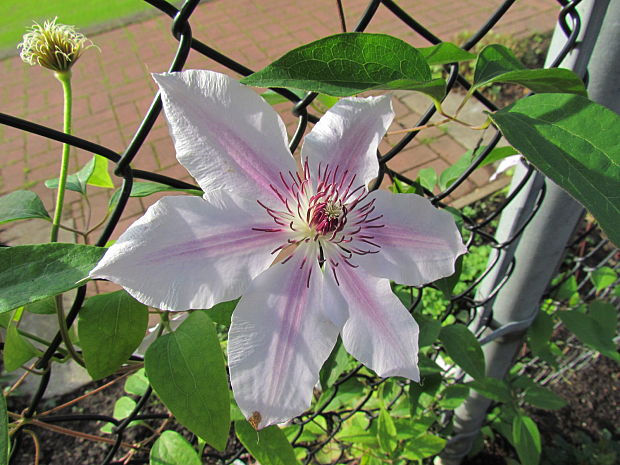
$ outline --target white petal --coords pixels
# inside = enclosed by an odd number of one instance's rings
[[[274,259],[270,252],[285,241],[288,233],[256,231],[251,228],[271,228],[276,226],[268,215],[246,205],[240,200],[235,201],[225,191],[206,195],[207,201],[197,197],[165,197],[149,208],[143,217],[130,226],[107,252],[96,268],[91,271],[90,277],[107,279],[121,285],[138,300],[153,307],[169,310],[206,309],[218,303],[239,297],[245,290],[251,280],[270,265]]]
[[[341,292],[349,306],[349,316],[341,333],[344,346],[347,351],[365,365],[373,370],[381,377],[400,376],[419,381],[419,371],[417,366],[418,354],[418,325],[407,310],[391,290],[389,280],[374,277],[369,275],[359,268],[353,268],[341,262],[336,271]]]
[[[340,295],[332,292],[332,288],[324,286],[324,277],[318,266],[315,255],[300,269],[305,255],[301,245],[291,260],[285,263],[276,264],[256,278],[235,309],[229,334],[228,353],[231,381],[236,402],[244,414],[259,428],[286,421],[304,412],[310,405],[313,389],[318,380],[320,368],[329,355],[336,341],[339,329],[324,316],[323,309],[333,306],[340,308],[345,304]],[[313,267],[308,287],[308,276],[309,264]]]
[[[275,111],[253,91],[226,75],[202,70],[189,70],[176,73],[153,74],[154,78],[160,87],[164,109],[169,123],[178,159],[206,192],[223,188],[233,189],[240,195],[267,201],[274,196],[269,184],[280,185],[280,172],[296,171],[296,164],[287,147],[287,138],[284,124]]]
[[[518,154],[516,155],[508,156],[502,160],[497,167],[496,171],[490,176],[489,181],[492,182],[496,179],[502,174],[509,169],[517,165],[523,160],[522,155]]]
[[[394,116],[389,96],[364,98],[346,98],[341,100],[325,114],[306,137],[302,149],[302,157],[304,161],[308,160],[313,177],[316,181],[319,163],[323,169],[328,163],[331,168],[339,167],[339,174],[348,171],[349,175],[356,175],[355,185],[366,185],[378,175],[377,147],[381,139],[385,134]]]
[[[365,230],[363,234],[371,236],[368,240],[380,246],[379,252],[355,257],[355,263],[363,267],[372,275],[391,279],[402,284],[419,286],[453,274],[455,269],[455,262],[458,256],[467,252],[452,215],[448,212],[437,209],[425,198],[411,194],[394,194],[379,190],[369,194],[369,199],[374,199],[376,208],[372,215],[383,217],[371,224],[383,224],[384,227]]]

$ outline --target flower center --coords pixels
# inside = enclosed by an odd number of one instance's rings
[[[310,227],[314,229],[316,232],[322,235],[326,235],[337,230],[346,224],[345,220],[346,208],[337,200],[331,200],[331,199],[311,207],[311,214]]]
[[[272,228],[253,228],[265,232],[290,232],[287,242],[275,249],[273,254],[291,245],[313,242],[317,243],[317,260],[322,267],[326,263],[331,267],[337,282],[336,267],[342,262],[353,267],[358,267],[350,261],[353,256],[379,252],[380,246],[373,241],[374,235],[373,230],[384,226],[380,221],[383,215],[373,216],[375,200],[368,200],[368,192],[362,184],[354,188],[355,176],[346,172],[339,172],[338,165],[333,169],[326,165],[322,170],[320,164],[317,170],[317,179],[310,182],[310,170],[306,161],[302,173],[280,173],[281,186],[277,187],[272,185],[271,188],[279,200],[281,207],[270,207],[257,200],[277,224]]]

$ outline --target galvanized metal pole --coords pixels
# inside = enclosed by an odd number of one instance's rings
[[[540,208],[521,236],[509,247],[503,251],[495,270],[481,284],[478,295],[482,301],[494,291],[514,259],[514,269],[510,278],[493,299],[480,309],[472,330],[483,323],[486,316],[492,315],[491,327],[485,331],[481,340],[486,361],[486,376],[502,379],[511,367],[525,332],[536,316],[542,296],[559,265],[569,239],[584,209],[573,199],[554,183],[537,173],[528,182],[511,207],[503,213],[496,237],[500,243],[507,241],[531,215],[539,195],[545,193]],[[579,10],[583,25],[578,46],[562,63],[562,67],[571,68],[581,75],[588,67],[590,98],[618,111],[620,104],[620,85],[617,79],[620,69],[620,1],[592,0],[581,3]],[[483,423],[491,400],[473,391],[464,404],[455,411],[454,424],[454,435],[436,462],[443,465],[458,465],[469,451]],[[563,46],[563,33],[557,29],[549,54],[548,64]],[[515,174],[511,188],[516,188],[528,171],[522,165]]]

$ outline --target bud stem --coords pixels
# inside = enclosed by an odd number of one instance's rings
[[[70,144],[63,144],[61,164],[57,193],[55,211],[52,223],[50,242],[57,242],[64,201],[64,196],[66,188],[66,183],[68,172]],[[62,72],[55,72],[54,75],[62,84],[64,96],[64,107],[63,130],[66,134],[71,134],[72,102],[71,77],[71,71],[66,71]]]

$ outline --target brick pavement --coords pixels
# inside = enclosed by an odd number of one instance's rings
[[[155,86],[148,73],[165,71],[178,45],[169,33],[170,21],[165,15],[156,17],[90,37],[102,51],[88,50],[74,68],[74,134],[122,152],[135,132],[155,93]],[[200,4],[190,20],[194,36],[221,52],[254,69],[264,66],[292,48],[341,30],[334,0],[316,0],[311,3],[299,0],[212,0]],[[54,193],[43,186],[43,181],[57,176],[61,147],[59,143],[0,125],[0,194],[20,188],[32,189],[40,195],[47,207],[52,207]],[[60,86],[48,70],[27,66],[17,56],[0,61],[0,111],[59,129],[62,123],[62,98]],[[501,2],[497,0],[460,0],[456,9],[454,0],[401,0],[399,5],[442,39],[451,40],[460,32],[477,30]],[[445,168],[473,144],[460,135],[457,129],[449,127],[444,130],[430,129],[420,134],[416,141],[390,163],[391,168],[412,176],[423,167]],[[521,36],[531,32],[542,32],[553,28],[558,9],[556,2],[549,0],[519,0],[495,28],[495,32]],[[133,167],[191,180],[183,168],[177,163],[165,123],[160,117],[134,162]],[[429,45],[381,6],[366,31],[388,33],[419,46]],[[400,93],[393,101],[397,117],[392,130],[414,125],[425,104],[419,97]],[[85,207],[75,193],[68,193],[65,223],[81,228],[85,217]],[[110,190],[89,188],[93,223],[105,214]],[[159,196],[146,199],[131,199],[119,232]],[[352,28],[366,6],[366,0],[343,0],[348,27]],[[1,238],[12,243],[33,241],[28,232],[37,227],[10,227]],[[203,68],[233,73],[193,51],[185,68]],[[467,181],[456,195],[462,195],[487,184],[488,173],[481,172]],[[91,157],[88,153],[73,148],[72,164],[74,171]],[[291,133],[295,124],[288,104],[278,105]],[[396,140],[392,135],[383,142],[383,149]]]

